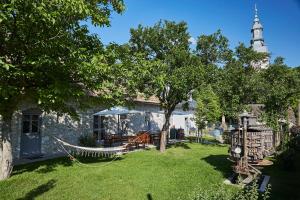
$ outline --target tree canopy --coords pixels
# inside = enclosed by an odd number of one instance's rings
[[[219,98],[214,92],[211,86],[209,84],[208,86],[204,86],[199,89],[195,94],[196,102],[195,117],[195,121],[199,129],[203,129],[205,127],[206,123],[213,123],[217,122],[220,118],[222,113],[221,110],[220,105]]]
[[[154,95],[159,99],[161,108],[164,110],[166,121],[162,129],[161,147],[161,151],[164,151],[165,147],[165,134],[169,127],[169,119],[176,106],[180,103],[188,101],[191,96],[192,90],[196,88],[202,81],[203,68],[197,57],[191,53],[189,46],[189,40],[190,36],[187,30],[187,24],[184,22],[161,21],[150,27],[144,27],[140,24],[137,29],[131,29],[131,37],[129,43],[130,49],[136,54],[144,55],[144,60],[146,64],[142,65],[136,70],[140,77],[139,84],[140,92],[150,95]]]
[[[80,24],[81,20],[90,20],[95,26],[105,26],[109,25],[110,21],[109,17],[112,11],[122,12],[124,8],[123,2],[118,0],[110,1],[64,1],[58,0],[50,1],[4,1],[0,6],[0,36],[0,61],[1,65],[0,72],[0,114],[4,117],[11,114],[23,100],[29,100],[39,104],[40,107],[45,110],[54,110],[74,114],[74,112],[68,103],[71,101],[80,104],[84,103],[79,98],[86,96],[87,92],[97,90],[102,82],[102,76],[97,76],[97,72],[101,71],[101,66],[96,66],[92,67],[89,64],[95,54],[105,54],[105,50],[99,39],[96,35],[90,35],[86,26]]]
[[[299,102],[300,97],[299,86],[300,82],[300,78],[299,74],[296,69],[288,67],[284,62],[284,59],[281,57],[277,57],[274,61],[267,69],[261,72],[262,82],[264,89],[263,93],[261,93],[262,98],[265,109],[267,120],[274,128],[278,128],[278,119],[287,119],[287,112],[289,108],[294,108],[295,111]]]
[[[17,0],[13,1],[2,1],[0,5],[0,114],[3,120],[2,129],[2,143],[1,148],[3,155],[1,160],[0,179],[6,179],[11,172],[12,162],[11,138],[10,140],[12,115],[24,101],[36,104],[44,111],[53,111],[76,115],[75,107],[80,108],[88,106],[92,102],[99,102],[103,103],[112,102],[120,96],[119,90],[111,90],[112,80],[106,73],[113,65],[109,49],[104,48],[98,37],[89,33],[87,27],[80,22],[88,20],[95,26],[109,26],[111,12],[121,13],[124,9],[124,4],[122,0],[103,0],[93,1],[81,0],[77,1],[69,0],[38,1],[30,0]]]

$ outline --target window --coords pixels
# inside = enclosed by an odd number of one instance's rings
[[[150,131],[151,129],[151,112],[146,112],[145,115],[145,125],[147,130]]]
[[[39,115],[35,115],[25,114],[23,115],[22,126],[22,132],[25,133],[35,133],[39,132]]]
[[[98,139],[96,140],[100,140],[104,139],[105,131],[104,122],[106,119],[106,117],[102,116],[94,116],[93,125],[93,132],[94,136]]]
[[[99,116],[94,116],[94,121],[93,126],[94,130],[97,129],[98,129],[99,125]]]

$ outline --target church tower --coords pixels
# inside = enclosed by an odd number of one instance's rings
[[[254,51],[264,53],[268,53],[268,49],[266,45],[265,44],[263,36],[263,27],[261,23],[260,22],[258,15],[258,11],[255,3],[255,16],[253,25],[251,31],[252,35],[251,46]],[[252,63],[252,67],[259,69],[263,69],[268,67],[270,62],[268,57],[264,60],[259,62],[254,62]]]

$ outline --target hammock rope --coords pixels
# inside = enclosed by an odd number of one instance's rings
[[[124,146],[114,147],[100,148],[84,147],[70,144],[56,137],[54,137],[63,148],[68,154],[85,156],[100,157],[109,157],[115,155],[122,155],[126,149]]]
[[[62,143],[59,143],[59,144],[61,147],[67,154],[70,159],[71,160],[82,166],[95,168],[99,168],[99,166],[95,166],[86,164],[81,162],[72,155],[71,154],[64,146]],[[110,161],[105,164],[104,164],[100,166],[102,167],[106,166],[110,164],[114,161],[120,157],[120,155],[116,154],[115,154],[114,158]],[[58,139],[57,137],[56,139]]]

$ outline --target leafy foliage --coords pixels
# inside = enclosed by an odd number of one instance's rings
[[[71,102],[79,106],[88,106],[86,95],[102,87],[103,80],[102,73],[99,74],[109,63],[102,59],[102,65],[98,66],[89,65],[95,54],[102,55],[107,53],[97,36],[89,34],[86,26],[80,24],[80,21],[90,19],[94,25],[99,26],[109,25],[109,17],[112,11],[122,12],[124,8],[123,2],[119,0],[108,1],[104,0],[100,1],[63,1],[59,0],[49,1],[18,0],[16,1],[4,1],[0,6],[0,78],[0,114],[5,117],[11,115],[23,101],[27,101],[39,104],[42,109],[46,111],[52,110],[73,115],[76,115],[74,108],[70,103]],[[105,100],[105,98],[97,96],[100,101]]]
[[[165,118],[166,119],[162,129],[163,133],[168,130],[170,117],[176,106],[182,102],[185,107],[189,107],[187,102],[191,96],[192,91],[200,85],[203,80],[203,68],[198,57],[191,53],[189,46],[189,40],[190,36],[187,30],[187,25],[184,21],[178,23],[170,21],[160,21],[152,27],[144,27],[140,24],[137,29],[131,29],[131,37],[129,43],[129,45],[134,55],[136,55],[141,64],[133,70],[139,74],[139,78],[133,82],[137,82],[138,90],[148,96],[154,95],[159,99],[161,108],[164,110]],[[162,133],[161,144],[161,151],[164,151],[165,147],[165,135]]]
[[[196,88],[202,80],[203,68],[197,57],[190,52],[189,45],[189,41],[190,36],[187,30],[187,26],[185,22],[176,23],[169,21],[160,21],[152,27],[144,27],[140,25],[137,29],[131,29],[131,38],[129,44],[133,52],[136,54],[144,56],[143,63],[136,69],[140,76],[139,82],[140,88],[139,86],[140,91],[150,96],[154,94],[160,100],[161,106],[165,111],[167,123],[172,112],[179,103],[186,101],[190,98],[192,90]],[[165,124],[164,129],[168,130],[168,124]]]
[[[131,38],[129,44],[133,51],[144,55],[145,64],[140,67],[138,72],[141,74],[140,89],[145,93],[149,95],[155,94],[159,99],[161,103],[161,107],[169,112],[174,110],[176,105],[189,99],[191,91],[198,86],[202,79],[203,70],[196,56],[192,55],[190,52],[188,39],[190,38],[186,23],[182,22],[178,23],[167,21],[160,21],[152,27],[142,27],[141,25],[136,29],[131,29]]]
[[[214,185],[209,187],[203,188],[199,187],[195,192],[189,196],[189,199],[194,200],[257,200],[261,199],[266,200],[270,198],[271,185],[268,185],[266,191],[262,193],[259,193],[257,187],[258,189],[258,186],[256,182],[255,182],[248,186],[238,192],[233,192],[231,191],[223,185]]]
[[[255,52],[250,48],[245,47],[244,44],[240,44],[231,55],[231,59],[227,58],[228,61],[225,63],[224,67],[220,69],[215,73],[211,76],[217,76],[216,81],[212,85],[215,92],[219,97],[222,110],[224,115],[230,118],[235,118],[242,110],[246,109],[246,104],[256,103],[260,103],[264,92],[264,88],[261,79],[260,72],[255,70],[251,67],[250,67],[253,60],[257,60],[265,58],[265,54]]]
[[[196,97],[196,108],[195,113],[196,123],[198,127],[198,128],[203,129],[205,126],[205,122],[213,123],[217,121],[220,118],[221,114],[221,110],[218,96],[214,93],[210,85],[206,86],[208,87],[203,87],[197,92]]]
[[[9,0],[1,1],[0,8],[0,114],[2,118],[2,124],[0,150],[2,155],[0,162],[0,180],[9,178],[12,168],[12,162],[11,125],[13,113],[25,104],[36,105],[45,112],[55,111],[60,114],[67,113],[73,117],[77,117],[76,109],[89,107],[95,103],[107,104],[119,102],[123,97],[114,85],[112,75],[104,72],[113,72],[118,63],[112,63],[111,49],[105,49],[97,36],[89,33],[87,27],[81,24],[82,21],[89,20],[96,26],[109,26],[111,12],[121,13],[124,9],[123,0],[100,0],[96,1],[80,0],[76,1],[70,0],[55,0],[51,1],[41,0]]]
[[[298,99],[300,99],[300,94],[298,86],[300,82],[299,74],[294,69],[290,68],[283,63],[283,58],[279,57],[279,58],[275,59],[274,63],[269,66],[269,68],[261,72],[262,78],[263,83],[265,88],[264,93],[261,93],[261,96],[264,96],[263,102],[265,105],[265,109],[266,113],[265,117],[269,124],[274,128],[278,130],[279,129],[278,120],[281,119],[286,119],[287,113],[289,107],[295,107],[298,102]]]

